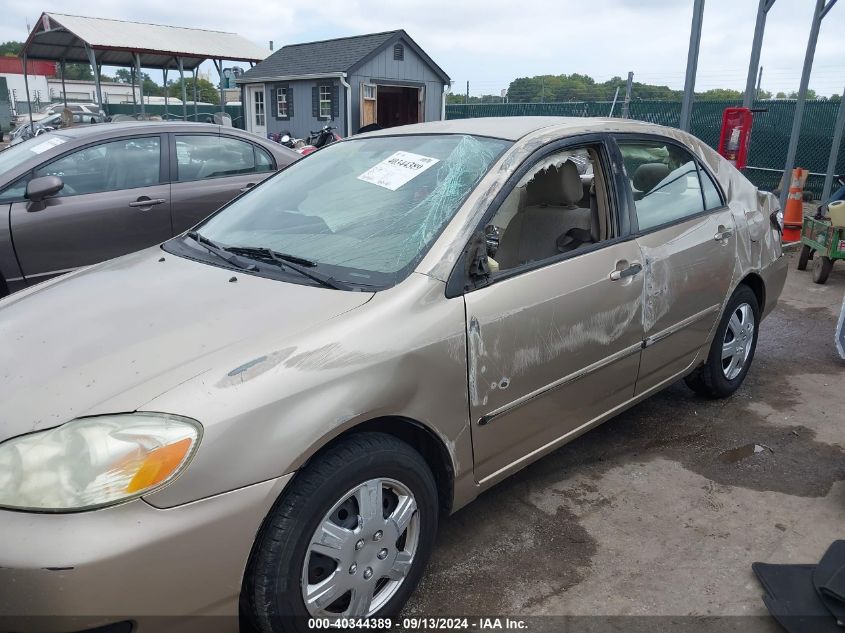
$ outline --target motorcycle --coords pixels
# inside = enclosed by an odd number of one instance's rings
[[[300,154],[305,155],[309,154],[326,145],[342,139],[342,137],[336,133],[334,127],[327,125],[320,130],[316,131],[311,131],[305,145],[296,149]]]

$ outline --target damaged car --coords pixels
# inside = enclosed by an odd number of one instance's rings
[[[480,492],[679,379],[708,397],[727,397],[740,387],[752,364],[760,326],[779,298],[786,276],[774,201],[701,141],[678,130],[618,119],[518,117],[436,122],[378,131],[333,143],[262,182],[190,230],[161,244],[23,290],[0,301],[0,527],[0,613],[15,631],[41,615],[68,618],[70,631],[105,626],[144,633],[169,630],[160,616],[174,616],[173,630],[236,630],[239,615],[262,631],[307,631],[309,618],[387,618],[397,615],[422,576],[440,518],[469,504]]]

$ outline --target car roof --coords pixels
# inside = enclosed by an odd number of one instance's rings
[[[359,136],[387,136],[401,134],[463,134],[492,137],[515,141],[542,129],[553,131],[561,136],[565,136],[594,131],[625,131],[664,134],[666,127],[628,119],[585,117],[518,116],[516,117],[488,117],[439,121],[395,127],[367,133]]]

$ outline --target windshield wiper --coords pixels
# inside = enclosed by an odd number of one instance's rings
[[[231,254],[225,249],[209,238],[202,235],[196,231],[190,231],[185,236],[195,241],[213,254],[224,260],[231,265],[239,269],[251,271],[255,271],[259,269],[253,264],[248,264],[242,261],[236,256]]]
[[[308,271],[299,266],[312,268],[317,266],[316,262],[292,255],[278,252],[266,247],[237,246],[225,247],[228,252],[253,258],[274,264],[283,270],[290,269],[326,287],[339,290],[354,290],[352,286],[326,275],[313,271]]]

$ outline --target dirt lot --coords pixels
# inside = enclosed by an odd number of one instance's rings
[[[760,588],[750,569],[752,561],[816,563],[832,540],[845,537],[845,366],[833,346],[833,332],[845,290],[845,265],[837,263],[826,286],[813,285],[810,273],[795,270],[796,254],[791,254],[789,278],[777,309],[762,325],[754,364],[741,390],[727,401],[708,401],[694,395],[682,381],[525,469],[442,522],[433,560],[405,615],[648,615],[653,616],[766,615]],[[777,631],[777,626],[768,617],[736,618],[731,630]]]

